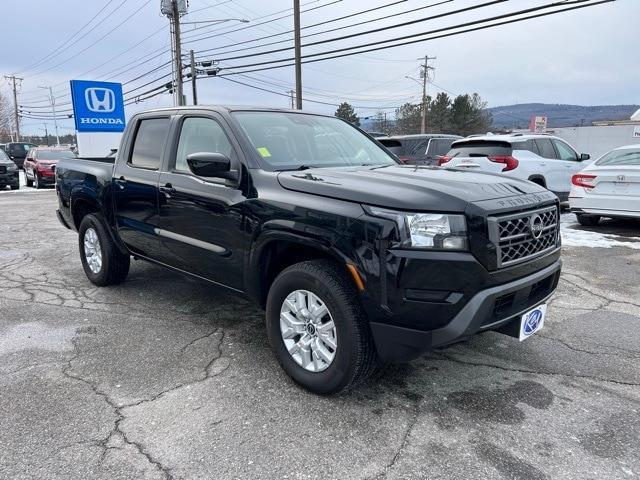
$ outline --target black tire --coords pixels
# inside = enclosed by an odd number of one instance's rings
[[[333,262],[326,260],[304,261],[291,266],[280,273],[271,286],[268,294],[266,310],[266,326],[269,340],[279,362],[287,374],[297,383],[308,390],[320,394],[333,394],[352,387],[365,380],[377,370],[378,364],[376,352],[364,311],[357,298],[357,293],[346,271]],[[318,296],[326,305],[334,321],[337,334],[337,346],[333,360],[325,370],[318,372],[307,371],[295,361],[287,350],[280,329],[280,309],[287,296],[294,291],[300,289],[307,290]]]
[[[86,215],[81,221],[79,229],[79,248],[82,265],[88,279],[97,286],[106,286],[120,283],[125,280],[129,271],[130,263],[130,255],[122,253],[115,244],[108,232],[100,214],[95,213]],[[90,227],[97,233],[102,259],[102,264],[99,271],[93,272],[86,260],[84,243],[85,233]]]
[[[18,190],[20,188],[19,184],[15,184],[17,185],[11,185],[11,190]]]
[[[42,184],[37,173],[35,171],[34,173],[34,177],[33,184],[36,189],[40,189],[42,188]]]
[[[595,226],[600,222],[601,216],[595,215],[590,215],[578,214],[576,215],[578,223],[583,226]]]
[[[28,178],[26,172],[26,170],[24,173],[26,181],[26,184],[28,187],[32,187],[33,185],[33,180]]]

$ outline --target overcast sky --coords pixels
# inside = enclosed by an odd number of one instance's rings
[[[433,56],[435,71],[428,88],[430,95],[442,90],[452,93],[478,92],[491,106],[534,102],[590,105],[640,103],[638,48],[639,0],[621,0],[611,3],[509,25],[343,58],[303,65],[303,89],[307,99],[334,104],[345,100],[357,106],[359,116],[374,115],[379,108],[391,113],[396,105],[419,100],[421,85],[405,76],[419,77],[419,57]],[[18,102],[34,111],[47,112],[45,91],[37,87],[51,84],[62,114],[71,108],[68,81],[75,78],[122,82],[128,99],[168,80],[170,53],[168,20],[160,14],[160,0],[24,0],[20,2],[3,2],[2,50],[0,71],[24,77]],[[193,30],[194,25],[183,25],[183,53],[210,49],[199,56],[215,59],[292,46],[291,41],[232,53],[223,52],[291,39],[291,34],[275,35],[292,29],[291,0],[191,0],[183,22],[229,18],[248,19],[246,25],[235,22]],[[482,3],[468,0],[396,0],[396,4],[340,21],[304,29],[302,45],[414,20]],[[276,92],[269,93],[218,78],[207,78],[198,81],[199,103],[248,104],[286,107],[290,104],[286,92],[294,86],[294,68],[290,67],[226,77]],[[546,4],[553,0],[510,0],[465,12],[376,33],[304,48],[304,55],[419,33]],[[342,0],[302,0],[302,27],[386,5],[395,0]],[[292,51],[221,62],[220,67],[256,63],[293,56]],[[163,94],[127,108],[127,115],[138,110],[172,105],[171,94]],[[42,120],[22,119],[24,133],[41,133]],[[304,109],[331,114],[336,107],[305,101]],[[353,24],[443,2],[433,7],[362,25]],[[72,131],[72,120],[61,121],[62,133]],[[232,47],[230,45],[267,36],[271,38]],[[5,81],[0,91],[7,96],[11,95]],[[347,27],[333,32],[316,35],[311,34],[341,27]],[[81,31],[83,27],[103,8],[102,12]],[[190,86],[184,89],[191,103]]]

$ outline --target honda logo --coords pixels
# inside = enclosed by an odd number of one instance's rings
[[[90,112],[105,113],[110,113],[114,111],[116,107],[115,94],[113,90],[106,88],[99,88],[95,87],[85,89],[85,100],[87,108]]]
[[[617,181],[620,182],[624,182],[626,179],[627,178],[623,175],[618,175],[617,177]]]

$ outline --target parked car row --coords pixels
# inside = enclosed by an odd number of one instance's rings
[[[76,154],[67,148],[57,147],[40,147],[29,144],[5,144],[0,149],[0,189],[4,189],[8,186],[13,190],[20,189],[19,166],[23,168],[27,186],[32,186],[39,189],[45,186],[55,184],[55,169],[59,160],[69,158],[75,158]],[[22,147],[30,146],[22,158],[17,158],[15,154],[22,154]],[[20,148],[14,147],[12,149],[11,145],[20,145]],[[6,151],[12,152],[14,155],[8,155]]]
[[[596,225],[602,217],[629,217],[640,218],[640,145],[633,145],[617,148],[591,163],[589,154],[579,153],[568,143],[562,139],[551,135],[514,133],[505,135],[474,135],[464,138],[455,135],[435,134],[392,136],[372,135],[403,163],[418,165],[437,165],[443,167],[495,173],[531,181],[552,191],[566,207],[576,214],[579,222],[584,225]]]
[[[16,165],[21,169],[28,152],[31,148],[37,147],[37,145],[29,143],[13,142],[1,145],[0,147]]]
[[[68,149],[60,148],[36,147],[29,150],[27,154],[23,165],[27,186],[32,186],[39,189],[45,186],[55,184],[55,170],[58,160],[77,157],[75,153]]]
[[[378,138],[376,139],[389,150],[396,155],[401,162],[409,164],[428,165],[438,165],[438,158],[444,155],[449,151],[454,140],[461,139],[462,136],[441,134],[418,134],[416,135],[393,136]]]

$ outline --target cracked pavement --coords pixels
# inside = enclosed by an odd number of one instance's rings
[[[640,478],[640,286],[638,280],[639,252],[630,248],[564,248],[565,266],[559,289],[550,303],[544,329],[526,342],[488,332],[462,344],[429,354],[406,365],[386,367],[380,376],[357,390],[336,397],[319,397],[301,390],[287,378],[272,355],[264,331],[262,312],[240,297],[149,264],[134,261],[127,282],[116,287],[96,288],[86,280],[77,254],[77,235],[60,227],[55,217],[56,197],[52,192],[0,194],[0,478],[109,478],[281,478],[400,479],[423,478],[553,479]],[[640,235],[637,225],[619,227],[630,235]]]

